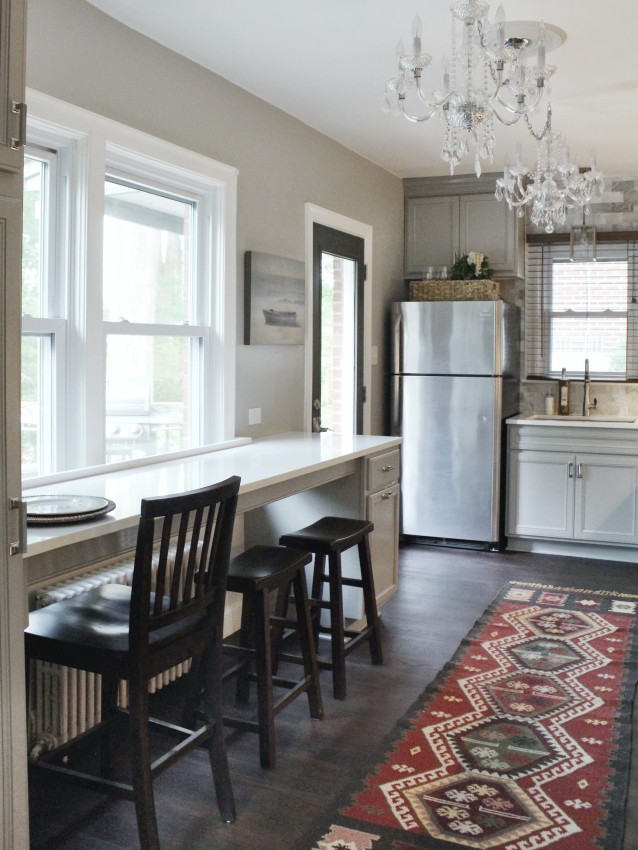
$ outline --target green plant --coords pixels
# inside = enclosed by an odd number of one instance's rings
[[[489,265],[488,257],[478,252],[471,252],[456,258],[451,270],[450,279],[457,280],[491,279],[493,276],[493,270]]]

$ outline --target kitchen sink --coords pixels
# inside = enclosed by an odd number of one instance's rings
[[[605,423],[636,423],[636,417],[609,416],[595,415],[588,416],[578,415],[568,415],[568,416],[556,414],[552,415],[544,414],[535,414],[526,418],[534,420],[559,421],[564,423],[575,422],[584,422],[592,424]]]

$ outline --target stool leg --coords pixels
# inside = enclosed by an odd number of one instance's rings
[[[306,585],[305,571],[302,567],[297,573],[293,581],[294,596],[296,609],[297,624],[305,676],[309,678],[311,683],[307,691],[311,718],[322,719],[324,714],[319,681],[319,673],[317,663],[315,646]]]
[[[370,630],[369,641],[371,660],[373,664],[382,664],[382,649],[377,606],[369,543],[369,535],[366,533],[358,545],[365,613],[367,626]]]
[[[325,555],[321,554],[314,554],[314,562],[311,595],[311,599],[321,603],[323,596],[323,578],[325,567]],[[319,603],[311,612],[315,645],[318,650],[318,642],[320,631],[322,609]]]
[[[243,593],[242,598],[241,625],[239,643],[241,647],[254,647],[255,643],[254,634],[255,620],[255,610],[258,606],[252,594],[248,593]],[[237,672],[236,687],[236,703],[245,704],[249,701],[250,689],[249,669],[251,665],[250,658],[240,666]]]
[[[333,694],[335,699],[342,700],[346,698],[346,691],[344,618],[343,603],[341,557],[339,553],[328,555],[330,596],[330,624],[332,663],[333,687]]]
[[[275,764],[275,738],[272,675],[272,657],[270,637],[270,609],[269,592],[265,590],[254,595],[262,598],[255,600],[254,611],[255,658],[257,685],[257,704],[260,756],[260,762],[263,768],[273,768]]]
[[[278,668],[279,654],[282,650],[284,631],[284,626],[279,622],[275,621],[271,626],[272,665],[273,675],[276,675]],[[274,613],[276,618],[285,619],[287,616],[292,582],[287,582],[278,589],[277,593]]]

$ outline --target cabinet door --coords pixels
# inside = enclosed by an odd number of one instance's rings
[[[405,278],[424,279],[428,267],[440,267],[445,265],[450,268],[459,249],[459,198],[455,196],[442,197],[412,198],[406,200],[405,219]]]
[[[575,521],[574,538],[579,539],[615,543],[638,544],[637,510],[638,458],[628,456],[576,455]]]
[[[24,131],[26,127],[26,107],[24,103],[24,64],[25,18],[23,0],[1,0],[0,5],[0,169],[19,172],[22,168],[23,157]]]
[[[388,488],[367,496],[366,518],[374,523],[374,530],[370,536],[370,543],[376,599],[378,607],[395,593],[397,587],[400,490],[400,486],[396,484]]]
[[[523,450],[510,453],[508,492],[508,534],[554,538],[572,539],[573,533],[575,456],[571,454]]]
[[[524,244],[521,249],[519,234],[520,225],[514,212],[510,211],[507,204],[496,200],[494,194],[479,194],[460,197],[460,254],[478,251],[488,256],[490,265],[498,276],[523,276],[522,271],[519,267],[524,251]]]

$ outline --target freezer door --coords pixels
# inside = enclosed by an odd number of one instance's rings
[[[402,456],[402,533],[406,535],[474,541],[495,542],[499,540],[499,501],[502,383],[501,378],[429,376],[402,376],[394,378],[396,427],[403,437]]]
[[[503,346],[503,303],[499,301],[457,301],[453,302],[397,302],[392,305],[393,349],[392,374],[491,375],[502,375],[504,357]]]

